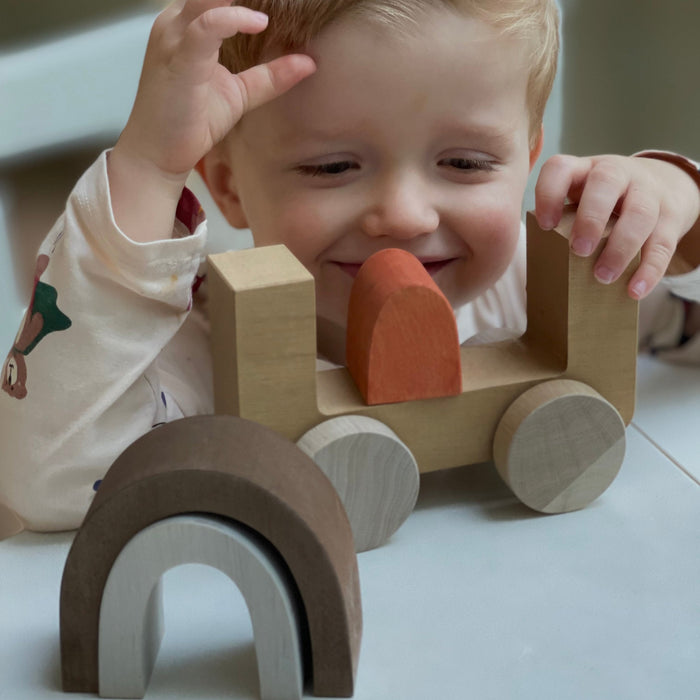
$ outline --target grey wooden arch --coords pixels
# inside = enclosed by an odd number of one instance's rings
[[[211,516],[181,515],[160,520],[137,533],[121,551],[110,571],[103,593],[99,621],[98,655],[99,659],[99,693],[101,697],[132,698],[144,696],[153,670],[163,633],[162,592],[162,576],[168,570],[184,563],[198,563],[211,566],[223,572],[238,586],[248,607],[253,628],[262,700],[301,700],[304,680],[303,635],[296,592],[283,562],[266,541],[238,524]]]

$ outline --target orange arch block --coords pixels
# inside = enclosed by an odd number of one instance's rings
[[[408,252],[397,249],[385,249],[366,259],[354,282],[349,304],[346,352],[347,366],[367,404],[372,405],[457,395],[462,391],[460,346],[455,318],[450,304],[419,260]]]

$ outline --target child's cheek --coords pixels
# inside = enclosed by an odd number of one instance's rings
[[[312,268],[319,254],[329,243],[330,236],[328,219],[312,205],[306,205],[302,202],[290,202],[284,209],[280,218],[275,222],[278,232],[279,242],[284,243],[297,258],[313,273]]]
[[[475,248],[485,247],[491,249],[496,253],[506,253],[514,249],[518,239],[520,230],[520,210],[511,211],[506,207],[488,207],[482,211],[473,211],[468,225],[465,229],[466,242]]]

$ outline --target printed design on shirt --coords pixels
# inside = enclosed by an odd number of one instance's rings
[[[176,219],[186,227],[190,235],[194,234],[197,228],[205,219],[205,214],[200,202],[196,197],[188,188],[184,188],[177,206],[176,213]]]
[[[27,394],[27,364],[25,359],[45,336],[52,332],[65,330],[71,326],[72,322],[57,306],[58,291],[53,287],[41,281],[40,278],[47,268],[50,260],[49,255],[41,254],[37,259],[32,297],[15,342],[6,359],[3,369],[2,389],[10,396],[19,399],[25,398]]]
[[[204,210],[196,196],[188,188],[184,188],[178,203],[176,211],[176,220],[185,227],[189,235],[193,235],[199,225],[203,223],[206,218]],[[193,284],[187,306],[187,311],[192,310],[194,296],[204,280],[205,275],[197,275]]]

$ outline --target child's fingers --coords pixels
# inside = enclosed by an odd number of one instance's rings
[[[301,54],[293,54],[280,57],[268,63],[255,66],[233,77],[239,84],[243,101],[243,111],[246,112],[254,109],[282,94],[315,71],[317,66],[311,57]]]
[[[180,21],[187,25],[206,12],[212,9],[219,8],[228,8],[233,6],[231,0],[186,0],[186,2],[182,2],[179,13]],[[242,6],[238,6],[238,10],[240,14],[254,14],[254,11]]]
[[[640,265],[628,283],[628,294],[635,299],[641,299],[648,295],[664,276],[675,250],[674,237],[670,234],[678,227],[662,217],[657,228],[642,247],[642,255]]]
[[[575,253],[584,257],[590,255],[600,242],[606,226],[618,203],[626,193],[630,183],[628,173],[612,159],[604,159],[595,163],[586,179],[585,186],[581,194],[574,223],[572,227],[570,244]]]
[[[162,45],[177,45],[188,26],[193,20],[207,10],[219,7],[226,7],[231,5],[230,0],[177,0],[166,7],[157,17],[154,22],[152,35],[156,36]]]
[[[608,284],[618,279],[648,239],[650,239],[658,227],[660,210],[658,201],[646,188],[631,187],[625,196],[619,218],[615,223],[604,248],[596,262],[594,273],[599,281]]]
[[[590,160],[566,155],[555,155],[547,160],[541,169],[535,188],[535,210],[538,222],[543,229],[547,230],[551,229],[559,223],[567,198],[580,182],[584,181],[591,166]]]
[[[265,29],[267,25],[267,16],[239,6],[227,7],[215,7],[208,9],[191,21],[186,29],[179,55],[185,64],[201,61],[208,61],[217,54],[222,41],[240,32],[247,33],[257,33]]]

